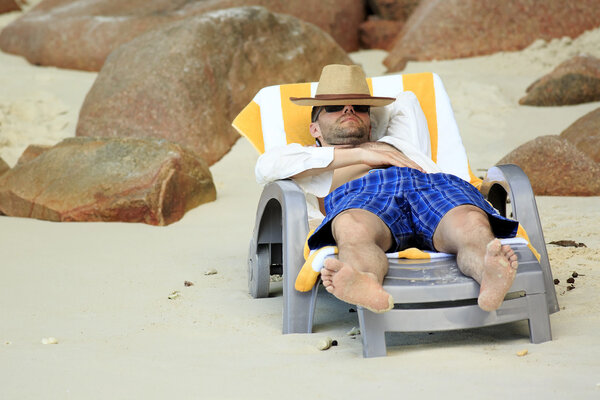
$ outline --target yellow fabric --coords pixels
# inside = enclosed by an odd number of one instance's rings
[[[310,253],[310,249],[308,245],[308,240],[312,235],[316,229],[311,229],[313,230],[310,230],[305,241],[303,253],[305,261],[306,260],[309,258]]]
[[[373,95],[373,87],[372,78],[367,78],[367,85],[368,85],[371,96]]]
[[[295,284],[295,290],[302,292],[307,292],[311,290],[314,286],[320,274],[320,273],[313,270],[310,265],[309,260],[303,265],[303,266],[296,279]]]
[[[470,182],[473,186],[479,190],[480,190],[483,180],[477,177],[472,171],[470,165],[468,165],[468,170],[470,178]]]
[[[522,226],[523,225],[519,224],[516,236],[524,239],[527,241],[527,245],[528,247],[532,252],[538,261],[539,263],[540,259],[540,255],[534,247],[532,246],[527,234],[525,230]]]
[[[334,254],[338,254],[337,246],[326,246],[315,251],[307,258],[298,275],[295,282],[295,289],[301,292],[306,292],[311,290],[315,284],[320,274],[320,268],[318,272],[314,270],[313,265],[314,260],[319,256],[321,252],[334,248]]]
[[[311,87],[310,83],[302,83],[298,84],[281,85],[280,87],[282,112],[285,117],[283,122],[286,134],[287,144],[294,143],[298,143],[304,146],[315,144],[314,138],[310,135],[309,128],[310,123],[311,107],[296,105],[289,100],[290,97],[311,97]]]
[[[260,154],[264,153],[265,149],[259,105],[252,100],[237,116],[232,123],[234,127],[240,134],[248,139]]]
[[[432,73],[417,73],[415,74],[406,74],[402,75],[403,83],[403,90],[413,92],[417,97],[425,115],[430,133],[431,149],[431,157],[434,162],[437,162],[438,138],[437,116],[434,85]]]
[[[417,248],[412,247],[414,248],[410,248],[397,252],[397,258],[416,259],[431,259],[431,258],[430,254],[423,251]]]

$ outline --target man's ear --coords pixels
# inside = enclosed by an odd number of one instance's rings
[[[312,136],[316,139],[320,139],[322,137],[320,127],[318,123],[319,122],[313,122],[309,125],[309,129],[311,136]]]

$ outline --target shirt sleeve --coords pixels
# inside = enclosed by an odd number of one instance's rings
[[[276,180],[289,178],[297,174],[310,169],[323,168],[329,165],[334,159],[334,147],[307,147],[294,143],[289,145],[276,147],[267,151],[258,158],[255,169],[256,180],[260,184],[265,184]],[[332,181],[333,171],[327,171],[320,174],[294,179],[305,192],[313,194],[319,197],[323,197],[327,195]]]

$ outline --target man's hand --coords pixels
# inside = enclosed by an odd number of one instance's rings
[[[392,166],[401,167],[409,167],[420,171],[425,172],[419,165],[410,159],[401,152],[391,145],[381,142],[367,142],[356,147],[361,149],[361,162],[372,167]]]

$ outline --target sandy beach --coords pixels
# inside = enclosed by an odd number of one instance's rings
[[[527,321],[487,328],[447,332],[399,334],[389,336],[387,357],[363,360],[361,340],[345,334],[358,324],[356,313],[349,312],[349,306],[324,293],[319,300],[313,334],[281,335],[282,296],[276,282],[270,298],[253,300],[247,292],[246,257],[261,189],[254,179],[255,150],[243,138],[211,169],[218,194],[217,200],[190,211],[182,220],[166,227],[121,223],[59,223],[0,216],[0,399],[198,399],[286,399],[439,398],[452,399],[491,398],[600,399],[600,199],[596,197],[537,197],[546,242],[565,239],[584,243],[587,247],[548,246],[561,311],[551,316],[553,340],[536,346],[529,342]],[[572,106],[535,108],[517,105],[528,85],[574,54],[588,53],[600,58],[600,28],[576,38],[537,42],[520,52],[448,61],[409,63],[405,72],[434,71],[442,77],[449,94],[473,170],[480,176],[512,149],[540,135],[557,134],[585,114],[599,107],[600,102]],[[30,65],[25,59],[0,52],[0,156],[12,166],[28,144],[52,144],[74,135],[79,109],[97,74]],[[362,51],[351,55],[371,76],[384,73],[384,51]],[[319,340],[329,335],[340,344],[326,351],[317,350]],[[566,280],[575,271],[579,274],[573,290],[568,290]],[[0,15],[0,29],[20,14]],[[57,338],[58,344],[44,345],[42,339]],[[516,356],[521,350],[529,350],[525,357]]]

